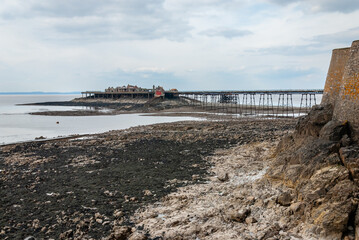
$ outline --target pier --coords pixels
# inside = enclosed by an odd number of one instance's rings
[[[200,108],[206,111],[217,113],[234,114],[241,116],[286,117],[295,117],[301,115],[307,114],[313,105],[319,104],[323,91],[322,89],[300,90],[261,90],[239,91],[182,91],[172,90],[163,92],[160,98],[170,99],[179,98],[189,106],[196,108]],[[117,92],[110,92],[90,91],[82,92],[82,97],[94,99],[110,99],[133,98],[143,98],[152,99],[156,97],[156,91],[151,89],[147,91]]]
[[[307,114],[313,105],[319,104],[323,91],[322,89],[315,89],[313,90],[264,90],[242,91],[183,91],[179,92],[179,96],[186,100],[194,107],[201,108],[207,111],[217,112],[215,113],[235,114],[239,116],[246,116],[281,117],[295,117],[301,115]]]

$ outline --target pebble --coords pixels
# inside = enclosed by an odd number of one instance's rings
[[[29,236],[24,239],[25,240],[36,240],[36,238],[32,236]]]
[[[222,172],[218,173],[217,177],[219,181],[224,182],[229,180],[229,176],[227,172]]]

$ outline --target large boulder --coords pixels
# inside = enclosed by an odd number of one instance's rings
[[[319,105],[314,105],[308,115],[300,118],[296,126],[295,136],[298,137],[306,137],[308,136],[319,137],[320,130],[321,130],[324,125],[328,123],[332,119],[333,111],[333,107],[331,104],[329,104],[323,106]]]
[[[349,130],[348,121],[345,121],[331,120],[323,126],[319,133],[319,137],[322,139],[333,141],[337,141],[341,140],[344,135],[348,134]]]

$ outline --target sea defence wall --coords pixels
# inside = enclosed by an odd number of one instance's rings
[[[359,40],[353,42],[349,52],[348,60],[346,62],[340,86],[339,93],[335,102],[334,106],[333,119],[341,121],[348,121],[355,135],[355,139],[359,137]]]
[[[340,88],[342,82],[345,66],[348,60],[349,55],[350,51],[350,48],[343,48],[339,49],[334,49],[332,52],[331,62],[330,63],[324,89],[322,101],[322,104],[331,104],[334,106],[339,94]]]
[[[327,76],[321,105],[327,105],[329,104],[333,106],[333,119],[340,121],[348,121],[352,130],[353,136],[352,136],[355,140],[359,140],[359,40],[355,40],[349,48],[333,49],[332,56]]]

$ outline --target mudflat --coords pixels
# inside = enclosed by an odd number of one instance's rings
[[[235,121],[205,121],[183,122],[134,127],[126,130],[108,132],[76,139],[61,139],[52,141],[20,143],[0,147],[1,196],[0,201],[0,238],[5,239],[23,239],[28,236],[47,239],[51,238],[98,239],[111,236],[119,225],[138,229],[131,217],[136,211],[162,199],[180,187],[195,184],[200,184],[207,180],[212,163],[206,159],[218,150],[255,142],[275,142],[282,136],[293,129],[295,121],[290,119],[282,120],[271,120],[239,119]],[[154,237],[145,232],[149,238]]]

